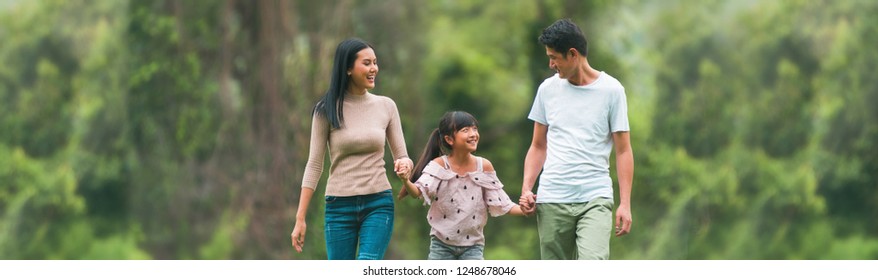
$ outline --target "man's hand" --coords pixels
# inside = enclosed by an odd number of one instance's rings
[[[632,223],[632,219],[630,210],[630,206],[626,205],[620,205],[617,209],[616,213],[615,230],[615,235],[618,237],[628,234],[630,232]]]
[[[519,205],[521,208],[523,213],[528,216],[535,212],[536,205],[535,201],[536,195],[529,191],[522,194],[519,200]]]

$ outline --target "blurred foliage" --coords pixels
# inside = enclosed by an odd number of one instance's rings
[[[480,120],[482,136],[478,154],[492,160],[511,197],[520,194],[521,170],[534,125],[526,117],[539,82],[551,75],[543,47],[536,41],[541,30],[559,18],[573,18],[588,35],[591,66],[617,77],[626,87],[636,168],[632,201],[633,233],[611,241],[613,259],[878,259],[878,151],[872,146],[878,139],[878,82],[871,74],[878,62],[878,21],[873,20],[878,4],[873,1],[641,1],[514,0],[497,3],[471,0],[441,1],[368,0],[302,1],[265,0],[129,1],[42,0],[38,1],[0,1],[0,168],[0,259],[325,259],[321,194],[311,201],[305,253],[294,253],[289,239],[307,153],[311,110],[326,88],[335,45],[345,37],[358,36],[373,43],[382,65],[375,93],[392,97],[399,106],[410,156],[416,159],[442,112],[466,109]],[[498,216],[486,226],[486,259],[539,259],[535,219]],[[408,198],[397,203],[394,234],[387,259],[425,259],[429,243],[425,206]],[[388,173],[396,191],[401,183]]]

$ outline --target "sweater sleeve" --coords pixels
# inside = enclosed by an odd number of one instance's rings
[[[406,158],[411,161],[408,156],[403,132],[401,126],[401,122],[397,107],[394,101],[388,98],[388,109],[391,115],[390,122],[385,131],[387,139],[389,143],[392,155],[394,160]]]
[[[323,117],[316,113],[312,114],[312,123],[309,150],[309,155],[303,176],[302,187],[305,188],[316,189],[319,180],[322,174],[326,148],[328,144],[329,128],[329,124],[325,117]]]

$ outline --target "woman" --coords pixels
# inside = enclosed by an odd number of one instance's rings
[[[407,174],[411,171],[413,164],[407,153],[397,108],[390,98],[373,94],[367,91],[375,87],[375,79],[378,72],[377,58],[371,44],[356,38],[351,38],[340,43],[336,50],[329,89],[315,107],[312,117],[312,127],[309,156],[304,175],[295,226],[291,236],[294,248],[301,253],[305,237],[308,206],[322,172],[324,154],[328,146],[330,154],[331,166],[325,193],[325,235],[328,259],[382,259],[390,240],[394,218],[394,209],[392,189],[385,171],[384,152],[385,142],[389,142],[394,161],[394,171],[400,174]]]

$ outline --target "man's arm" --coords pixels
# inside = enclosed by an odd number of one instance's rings
[[[632,221],[630,206],[630,198],[633,181],[634,166],[633,151],[630,144],[630,136],[628,131],[613,133],[614,147],[616,158],[616,168],[619,186],[620,198],[619,206],[616,212],[616,236],[621,236],[630,232]]]
[[[526,156],[524,166],[522,188],[522,197],[526,199],[528,205],[521,205],[526,209],[532,210],[535,202],[535,197],[533,193],[533,187],[537,177],[541,171],[546,160],[547,142],[547,136],[548,126],[545,125],[538,122],[534,122],[534,129],[532,141]]]

